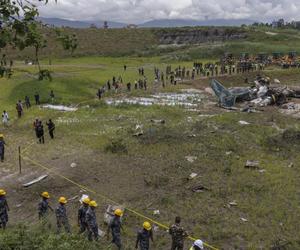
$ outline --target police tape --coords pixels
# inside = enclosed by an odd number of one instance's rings
[[[95,195],[96,196],[100,197],[105,200],[113,203],[114,204],[118,205],[119,203],[106,196],[95,191],[81,184],[74,181],[67,177],[48,167],[28,157],[28,155],[24,155],[22,152],[21,155],[23,159],[28,161],[37,166],[42,168],[55,175],[65,180],[82,189]],[[136,216],[144,219],[164,229],[168,230],[170,228],[169,227],[151,218],[140,213],[133,209],[129,208],[124,208],[128,211]],[[219,249],[205,242],[204,241],[204,246],[213,250],[219,250]],[[196,238],[190,236],[187,238],[195,242]]]

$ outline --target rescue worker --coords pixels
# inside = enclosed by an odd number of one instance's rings
[[[116,209],[114,212],[114,216],[110,223],[108,227],[107,236],[108,241],[109,239],[109,234],[111,229],[112,236],[112,240],[111,243],[116,245],[118,248],[120,250],[122,246],[121,241],[121,231],[122,227],[121,222],[121,217],[123,214],[122,210],[120,209]]]
[[[49,205],[48,201],[50,197],[49,193],[47,192],[43,192],[41,195],[42,199],[40,203],[38,205],[38,210],[39,220],[46,218],[48,214],[48,210],[49,208],[52,212],[53,211],[52,207]]]
[[[80,234],[86,231],[87,230],[86,213],[89,207],[90,200],[87,196],[84,200],[83,198],[82,204],[78,211],[78,225],[80,228],[79,234],[80,232]]]
[[[44,145],[45,140],[44,142],[44,129],[42,123],[42,121],[39,121],[37,126],[36,129],[36,133],[39,140],[40,145],[42,142]]]
[[[193,246],[188,250],[203,250],[204,248],[204,246],[202,240],[199,239],[197,240],[193,243]]]
[[[67,202],[67,199],[64,197],[60,197],[59,200],[59,204],[56,209],[55,214],[56,212],[57,226],[57,233],[60,233],[61,231],[62,226],[64,226],[65,231],[68,233],[70,233],[70,228],[68,220],[66,208],[65,206]]]
[[[9,118],[8,113],[4,110],[2,114],[2,120],[4,127],[7,127],[8,125]]]
[[[0,134],[0,159],[2,163],[4,161],[5,147],[6,144],[4,140],[4,135],[2,134]]]
[[[146,222],[143,223],[143,229],[139,231],[138,231],[136,243],[136,248],[137,250],[139,245],[140,249],[141,250],[149,250],[150,248],[150,238],[153,243],[153,235],[152,228],[150,223],[146,221]]]
[[[86,213],[86,220],[88,232],[88,240],[92,241],[94,236],[94,239],[97,241],[99,237],[98,228],[98,227],[95,210],[98,205],[97,205],[96,201],[90,201],[88,209]]]
[[[5,230],[8,220],[8,215],[9,207],[5,196],[6,194],[5,190],[1,189],[0,190],[0,229],[1,227],[4,231]]]
[[[51,138],[52,139],[54,139],[54,135],[55,125],[51,119],[50,118],[48,123],[47,121],[46,124],[48,127],[48,131]]]
[[[172,225],[169,229],[169,234],[171,235],[172,239],[172,245],[171,250],[183,250],[184,248],[184,240],[188,235],[187,233],[180,224],[181,223],[181,219],[178,215],[175,219],[175,224]]]

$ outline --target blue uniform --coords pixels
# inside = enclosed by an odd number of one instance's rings
[[[56,209],[55,214],[56,212],[57,224],[57,232],[60,233],[61,231],[62,226],[64,226],[66,232],[69,233],[70,233],[70,228],[67,215],[66,209],[64,205],[63,204],[59,204]]]
[[[0,228],[6,229],[6,225],[8,221],[8,213],[9,209],[7,201],[5,197],[4,196],[0,197]]]
[[[121,222],[120,217],[116,216],[112,219],[112,220],[109,226],[111,226],[110,227],[112,234],[112,243],[116,245],[120,250],[122,245],[121,242]]]
[[[87,206],[89,205],[84,204],[79,208],[78,213],[78,223],[80,227],[80,233],[83,233],[87,228],[86,217],[86,213],[89,207]]]
[[[89,207],[86,213],[86,222],[88,229],[88,239],[91,240],[92,240],[94,236],[95,240],[98,240],[99,235],[98,232],[98,226],[95,211],[93,208]]]

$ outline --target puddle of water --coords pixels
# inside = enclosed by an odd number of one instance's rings
[[[126,98],[116,99],[110,98],[112,99],[107,99],[106,102],[109,105],[116,105],[125,104],[136,105],[136,104],[144,106],[158,105],[163,106],[182,106],[187,108],[196,107],[200,104],[204,96],[202,91],[201,90],[193,89],[185,89],[187,90],[182,90],[181,93],[160,93],[153,95],[149,97],[138,97]]]

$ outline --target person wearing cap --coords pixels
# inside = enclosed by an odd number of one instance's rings
[[[69,233],[70,233],[70,226],[68,220],[66,208],[65,206],[67,202],[67,199],[64,197],[60,197],[59,200],[59,204],[56,209],[55,211],[57,220],[57,233],[60,233],[61,231],[62,226],[63,226],[66,232]]]
[[[88,232],[88,240],[92,241],[94,236],[94,239],[97,241],[99,237],[98,227],[96,215],[95,210],[98,205],[97,205],[96,201],[90,201],[89,204],[89,206],[86,213],[86,221]]]
[[[90,199],[87,197],[82,200],[82,204],[79,209],[78,212],[78,225],[80,228],[79,234],[80,234],[86,231],[87,227],[86,218],[86,213],[89,207]]]
[[[123,211],[120,209],[116,209],[114,212],[114,216],[110,223],[108,227],[107,236],[108,241],[109,239],[110,230],[111,230],[112,236],[112,241],[111,243],[116,245],[118,248],[120,250],[122,246],[121,239],[121,228],[122,230],[121,218],[123,214]]]
[[[149,250],[150,248],[150,238],[153,243],[153,235],[152,228],[150,223],[146,221],[146,222],[143,223],[143,229],[139,231],[138,230],[136,244],[136,248],[137,250],[139,245],[140,249],[141,250]]]
[[[188,250],[203,250],[204,248],[204,246],[202,240],[199,239],[197,240],[193,243],[193,246]]]
[[[6,194],[5,190],[1,189],[0,190],[0,229],[1,227],[4,231],[5,230],[8,220],[8,215],[9,207],[5,196]]]
[[[5,146],[6,144],[4,140],[4,135],[2,134],[0,134],[0,159],[2,163],[4,160]]]
[[[42,199],[38,205],[38,210],[39,220],[46,218],[48,214],[48,210],[49,208],[52,212],[53,211],[52,207],[49,205],[48,201],[50,197],[49,193],[47,192],[43,192],[41,195]]]

